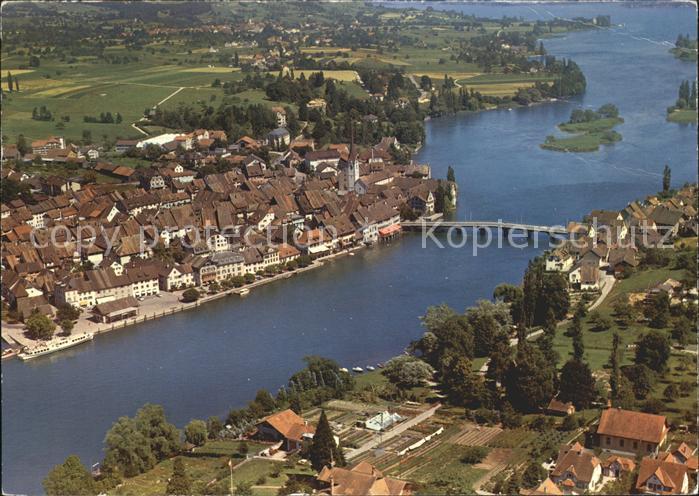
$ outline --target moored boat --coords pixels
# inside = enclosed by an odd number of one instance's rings
[[[241,289],[239,293],[240,296],[247,296],[250,292],[251,291],[247,288],[243,288],[245,289]]]
[[[44,342],[32,347],[26,347],[18,354],[19,358],[26,361],[35,358],[71,347],[93,339],[93,333],[86,333],[53,339],[49,341]]]
[[[356,366],[352,368],[352,371],[358,373],[362,373],[364,371],[361,367],[357,366]]]

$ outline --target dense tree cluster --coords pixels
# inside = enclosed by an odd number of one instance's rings
[[[162,407],[158,405],[148,404],[139,410],[134,418],[124,417],[119,418],[105,436],[105,456],[103,465],[113,468],[125,477],[132,477],[152,468],[158,462],[177,454],[180,449],[180,433],[178,429],[167,421]]]

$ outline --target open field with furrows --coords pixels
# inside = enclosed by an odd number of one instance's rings
[[[220,101],[224,95],[222,88],[212,88],[211,83],[217,78],[222,81],[239,80],[243,77],[238,69],[204,65],[182,66],[160,57],[144,57],[141,61],[124,64],[109,64],[90,57],[82,57],[69,64],[47,59],[40,67],[31,70],[18,68],[25,60],[20,58],[3,56],[3,73],[0,82],[4,90],[3,109],[3,133],[12,143],[20,133],[29,139],[39,139],[54,134],[62,135],[69,139],[80,140],[84,130],[90,131],[95,142],[100,142],[103,137],[110,139],[143,136],[130,125],[141,118],[145,109],[152,107],[179,89],[184,87],[168,104]],[[83,116],[98,117],[101,112],[121,113],[123,121],[118,124],[84,123]],[[40,121],[31,119],[33,109],[45,106],[53,115],[52,121]],[[19,80],[20,91],[7,92],[7,72]]]
[[[338,81],[355,81],[360,77],[355,70],[322,70],[324,77],[334,79]],[[294,76],[298,79],[303,75],[307,80],[313,73],[322,72],[319,70],[294,70]],[[278,72],[269,72],[274,76],[278,75]]]

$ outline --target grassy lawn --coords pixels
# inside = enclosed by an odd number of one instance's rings
[[[697,113],[693,110],[686,109],[682,110],[675,110],[667,114],[667,121],[672,122],[685,124],[697,122]]]
[[[600,145],[605,144],[611,144],[622,139],[620,134],[611,130],[611,135],[607,136],[601,133],[589,133],[581,134],[568,138],[560,138],[552,137],[539,146],[547,150],[567,152],[591,152],[599,150]]]
[[[358,390],[364,389],[370,387],[375,387],[379,388],[384,386],[389,382],[381,372],[381,370],[376,370],[363,373],[355,376],[355,389]]]
[[[558,126],[563,131],[569,133],[596,133],[612,129],[615,126],[624,122],[623,118],[605,118],[601,119],[598,119],[587,122],[573,123],[563,123]]]
[[[549,136],[544,143],[539,146],[544,149],[556,151],[571,152],[588,152],[597,151],[602,144],[612,144],[622,139],[621,134],[612,130],[615,126],[624,122],[623,118],[604,118],[587,122],[575,123],[563,123],[558,125],[559,129],[567,133],[574,134],[570,137],[561,137]]]
[[[621,340],[622,360],[622,365],[632,363],[634,355],[633,350],[626,349],[627,345],[635,343],[640,336],[650,330],[644,323],[632,323],[626,328],[621,328],[615,324],[612,329],[602,332],[593,331],[586,318],[583,324],[583,339],[585,346],[585,356],[593,370],[603,370],[608,361],[612,346],[613,332],[618,332]],[[613,318],[613,304],[630,293],[641,292],[669,278],[680,279],[684,276],[684,270],[674,270],[667,268],[659,268],[640,271],[623,280],[617,281],[611,292],[605,300],[596,310],[601,316]],[[572,339],[566,336],[565,332],[568,326],[563,326],[558,329],[554,342],[554,347],[560,356],[559,366],[568,360],[572,351]]]
[[[208,442],[205,446],[197,449],[193,455],[186,455],[182,457],[189,478],[202,486],[203,491],[209,483],[211,488],[218,483],[228,483],[230,475],[228,460],[232,458],[235,465],[232,473],[233,485],[241,483],[249,483],[254,485],[280,487],[286,482],[288,473],[299,474],[311,474],[310,468],[300,466],[290,469],[283,467],[284,462],[260,459],[243,460],[238,452],[241,442],[219,440]],[[123,484],[113,490],[110,494],[131,495],[148,495],[165,494],[168,480],[172,473],[174,458],[157,464],[152,470],[138,476],[124,480]],[[267,487],[253,489],[256,494],[276,493],[276,489]],[[262,449],[263,445],[254,443],[248,443],[249,453],[253,453]]]

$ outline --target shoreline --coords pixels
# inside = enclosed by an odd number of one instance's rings
[[[234,295],[244,298],[247,294],[240,294],[245,290],[250,290],[281,280],[290,279],[308,271],[324,267],[328,262],[344,256],[349,256],[360,250],[369,248],[365,246],[358,246],[330,254],[314,260],[312,264],[289,272],[284,272],[252,282],[241,287],[223,290],[214,294],[206,294],[194,302],[188,303],[182,302],[180,298],[183,291],[169,292],[160,292],[160,299],[156,296],[148,297],[147,303],[163,303],[162,307],[168,307],[158,311],[148,312],[129,319],[107,324],[90,321],[82,315],[71,334],[77,334],[90,331],[95,337],[106,333],[196,308],[206,303]],[[37,342],[24,337],[24,325],[20,323],[2,323],[2,339],[11,349],[19,351],[25,346],[34,346]],[[17,356],[13,355],[3,359],[9,359]]]

